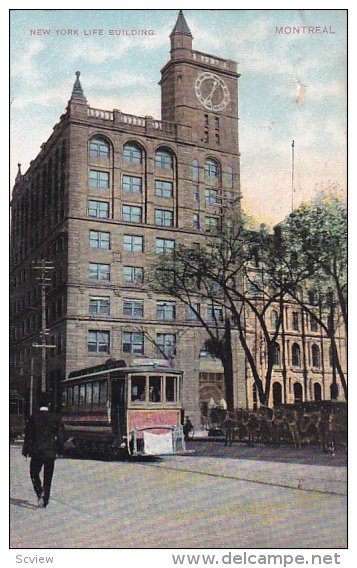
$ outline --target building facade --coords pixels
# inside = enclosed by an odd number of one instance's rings
[[[156,295],[149,290],[147,279],[148,268],[161,252],[169,252],[180,243],[199,242],[203,231],[213,231],[220,223],[227,204],[239,208],[240,184],[238,133],[238,76],[237,63],[192,50],[192,35],[181,11],[171,35],[171,58],[161,71],[162,120],[125,114],[118,110],[106,111],[90,107],[84,94],[78,72],[66,111],[26,173],[17,175],[12,202],[11,265],[11,362],[15,386],[28,384],[31,364],[37,384],[46,359],[46,385],[58,400],[59,381],[76,369],[102,363],[109,359],[124,359],[129,364],[137,358],[167,358],[184,371],[184,407],[196,424],[200,414],[200,376],[201,380],[201,403],[216,387],[218,397],[223,381],[220,363],[204,356],[205,333],[192,314],[170,298]],[[55,269],[45,274],[46,331],[45,342],[54,348],[32,347],[44,343],[40,274],[43,260]],[[235,356],[236,405],[243,377],[238,377],[245,365],[239,364],[240,352],[237,348]],[[207,306],[202,306],[209,318],[213,311]]]
[[[55,404],[59,405],[60,381],[73,371],[113,359],[124,359],[128,365],[139,358],[166,358],[184,373],[184,409],[197,426],[203,408],[212,395],[217,400],[225,396],[221,362],[208,356],[205,350],[206,332],[188,309],[171,298],[153,293],[148,282],[149,266],[164,252],[170,253],[176,245],[199,243],[205,233],[215,231],[226,211],[240,208],[240,169],[238,127],[238,75],[236,62],[193,50],[192,35],[181,11],[171,34],[171,57],[161,71],[162,120],[130,115],[115,109],[109,111],[90,107],[83,91],[78,71],[67,108],[24,176],[19,168],[12,197],[11,252],[11,377],[13,386],[28,397],[31,389],[36,393],[41,386],[51,390]],[[233,330],[234,403],[239,407],[254,406],[253,387],[241,347]],[[214,317],[214,306],[202,305],[199,309],[208,319]],[[327,357],[322,338],[313,336],[322,354],[321,361]],[[324,398],[329,384],[321,380],[321,387]],[[309,386],[305,396],[310,396],[315,386]]]

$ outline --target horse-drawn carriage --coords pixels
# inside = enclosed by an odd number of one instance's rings
[[[224,432],[226,439],[226,444],[231,444],[234,440],[243,441],[252,444],[259,442],[269,444],[287,444],[292,443],[297,447],[308,444],[319,445],[327,451],[333,453],[336,444],[347,446],[347,404],[329,401],[318,402],[287,405],[271,408],[262,406],[256,411],[244,409],[239,409],[232,411],[217,408],[212,410],[210,419],[215,428]]]

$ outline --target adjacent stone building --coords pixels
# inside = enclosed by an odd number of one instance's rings
[[[19,168],[12,199],[11,252],[11,375],[13,386],[29,398],[31,373],[34,378],[34,393],[44,382],[59,405],[60,381],[73,371],[113,359],[123,359],[129,364],[139,358],[167,358],[184,372],[184,407],[194,423],[199,424],[201,411],[211,396],[219,400],[224,394],[221,362],[208,356],[204,348],[206,333],[185,306],[168,297],[155,295],[148,287],[147,270],[161,252],[169,252],[180,243],[198,243],[204,234],[218,228],[226,210],[240,207],[240,172],[238,126],[238,75],[236,62],[191,49],[193,37],[181,11],[171,35],[171,58],[161,70],[162,120],[130,115],[117,109],[107,110],[91,108],[84,93],[78,71],[67,108],[24,176]],[[253,390],[240,345],[234,331],[234,386],[235,406],[254,406]],[[215,306],[203,305],[199,309],[208,318],[217,313]],[[42,333],[45,295],[46,335]],[[40,270],[44,260],[52,269]],[[44,342],[55,347],[41,349]],[[41,295],[41,279],[46,291]],[[315,341],[322,349],[321,337]],[[288,386],[289,401],[293,387]],[[323,398],[327,390],[323,381]]]

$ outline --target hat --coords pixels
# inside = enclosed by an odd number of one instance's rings
[[[50,397],[48,393],[40,393],[38,401],[40,409],[42,407],[48,407],[50,403]]]

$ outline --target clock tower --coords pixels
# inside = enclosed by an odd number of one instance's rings
[[[237,65],[234,61],[228,60],[192,49],[192,43],[193,37],[181,9],[174,28],[170,35],[171,45],[171,58],[161,71],[162,77],[160,82],[162,93],[162,120],[191,127],[192,141],[197,145],[224,152],[238,154],[238,80]]]

